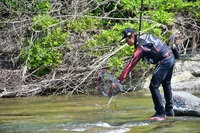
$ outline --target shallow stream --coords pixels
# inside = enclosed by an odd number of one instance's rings
[[[151,133],[159,133],[163,132],[172,133],[178,132],[183,133],[200,133],[200,117],[178,117],[168,118],[164,121],[158,122],[151,122],[147,120],[148,117],[154,114],[153,105],[150,94],[148,92],[144,93],[139,92],[135,93],[132,92],[127,95],[117,95],[115,99],[108,105],[109,99],[105,97],[97,96],[91,96],[75,95],[71,97],[63,96],[41,97],[15,98],[4,99],[0,99],[0,133],[42,133],[52,132],[59,133],[73,133],[77,132],[92,133],[138,133],[142,132]]]

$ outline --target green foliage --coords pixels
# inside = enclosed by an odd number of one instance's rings
[[[44,12],[45,10],[45,12],[48,11],[51,9],[51,3],[50,5],[49,1],[40,1],[36,2],[36,4],[37,10],[42,11]]]
[[[151,17],[154,14],[161,15],[159,16],[165,20],[167,19],[167,17],[168,15],[168,18],[174,20],[173,15],[175,15],[179,13],[184,13],[186,12],[191,15],[197,18],[198,18],[199,14],[200,6],[200,1],[198,0],[197,0],[194,2],[189,2],[181,0],[158,0],[154,1],[144,1],[145,5],[148,7],[148,11],[150,11]],[[163,17],[164,13],[165,14],[166,17]],[[156,20],[158,19],[153,19]]]
[[[101,27],[101,21],[97,19],[89,17],[82,17],[78,18],[74,20],[69,20],[66,25],[67,28],[69,28],[74,32],[81,32],[90,31],[91,29],[95,29],[99,27],[100,25]]]
[[[87,48],[89,48],[91,51],[91,53],[97,56],[101,56],[105,54],[115,51],[110,49],[116,48],[118,47],[120,43],[119,42],[122,36],[121,37],[121,32],[124,28],[131,27],[135,27],[135,24],[127,23],[122,25],[120,24],[115,24],[115,25],[112,29],[108,30],[102,30],[102,32],[100,35],[96,35],[91,39],[88,41]],[[121,59],[121,57],[128,56],[130,56],[133,51],[133,47],[131,48],[127,46],[122,49],[115,55],[109,59],[109,63],[108,66],[111,71],[115,69],[115,74],[117,74],[120,72],[116,72],[116,71],[120,71],[123,67],[124,64],[123,63]],[[95,52],[94,49],[97,49]]]
[[[163,27],[168,26],[169,26],[174,22],[176,21],[174,16],[179,13],[187,11],[190,14],[192,14],[199,18],[199,8],[200,4],[199,1],[193,2],[185,2],[182,0],[159,0],[153,1],[147,0],[149,1],[144,1],[143,12],[143,16],[142,25],[142,31],[140,32],[147,32],[151,33],[165,41],[167,40],[171,33],[170,32],[162,32],[164,31]],[[119,5],[117,5],[117,6],[120,11],[121,12],[116,11],[114,16],[121,17],[127,17],[126,14],[130,15],[129,17],[134,17],[139,19],[135,21],[131,20],[127,22],[123,23],[115,23],[112,28],[102,30],[101,34],[98,34],[94,35],[92,39],[88,41],[88,45],[87,46],[91,49],[92,53],[98,56],[103,55],[109,52],[112,47],[117,47],[121,38],[121,31],[125,28],[129,27],[134,28],[137,30],[139,26],[139,20],[141,0],[136,0],[132,1],[128,0],[121,0]],[[132,54],[134,48],[125,47],[121,50],[114,56],[109,59],[109,65],[110,69],[114,68],[121,69],[123,65],[122,66],[123,62],[120,61],[121,58]],[[114,1],[112,4],[112,2],[105,5],[101,6],[94,11],[93,10],[94,15],[99,15],[112,10],[113,9]],[[104,0],[97,0],[94,2],[101,2]],[[98,51],[94,51],[94,49],[98,49]],[[108,7],[110,7],[110,10],[108,10]],[[124,14],[124,16],[121,15]],[[99,48],[102,47],[101,49]]]
[[[165,12],[167,11],[160,10],[159,12],[157,11],[152,10],[152,11],[145,12],[147,16],[148,15],[151,16],[151,19],[159,23],[166,24],[164,25],[169,24],[172,22],[173,22],[173,14],[171,13]]]
[[[159,0],[155,1],[144,1],[143,12],[143,18],[147,18],[142,20],[142,31],[140,32],[148,32],[153,34],[158,37],[164,41],[168,40],[169,37],[171,33],[170,32],[162,32],[166,29],[163,29],[164,26],[169,26],[173,23],[172,22],[176,21],[174,16],[178,13],[188,11],[189,13],[193,13],[198,19],[199,15],[199,1],[191,3],[192,2],[185,2],[181,0]],[[94,35],[92,39],[88,41],[87,45],[90,49],[94,55],[100,56],[105,54],[111,52],[110,49],[118,47],[119,41],[121,38],[121,31],[125,28],[129,27],[134,28],[137,30],[139,26],[139,19],[134,21],[133,20],[123,23],[114,23],[113,27],[106,29],[102,30],[101,34],[98,34]],[[119,6],[118,4],[118,9],[120,9],[120,12],[116,11],[114,16],[121,17],[126,17],[126,14],[127,14],[131,15],[128,17],[132,17],[139,18],[140,12],[140,8],[141,0],[136,0],[132,1],[128,0],[121,0]],[[125,47],[122,49],[115,55],[109,59],[109,63],[108,65],[110,70],[113,69],[118,70],[118,73],[122,69],[124,65],[122,61],[121,60],[122,57],[131,55],[134,49],[135,48]],[[113,9],[113,2],[112,4],[108,3],[110,4],[102,6],[101,7],[96,9],[97,10],[92,12],[96,15],[99,15],[103,13],[108,12]],[[96,2],[102,2],[102,0],[96,0]],[[109,11],[107,7],[111,7]],[[98,51],[94,51],[94,49],[98,49]],[[192,10],[192,8],[194,8],[197,10]],[[125,16],[120,15],[124,13]]]
[[[115,56],[116,57],[109,58],[109,64],[108,65],[109,69],[111,72],[114,71],[114,75],[117,76],[121,73],[120,72],[119,69],[120,71],[123,67],[123,61],[119,59],[119,58]]]
[[[189,13],[189,15],[195,17],[195,18],[200,20],[200,0],[196,0],[196,2],[190,2],[186,8]]]
[[[92,53],[93,54],[97,56],[101,56],[105,54],[107,54],[111,52],[113,52],[109,50],[113,47],[115,48],[119,47],[119,42],[122,37],[122,35],[121,33],[123,29],[128,27],[135,28],[136,28],[137,31],[138,23],[132,23],[128,22],[123,24],[116,23],[115,26],[111,27],[113,28],[109,30],[103,30],[101,34],[100,35],[96,35],[90,40],[88,42],[87,46],[91,49]],[[109,59],[109,61],[108,66],[111,71],[115,71],[116,76],[120,72],[125,64],[122,62],[122,58],[127,56],[131,56],[133,52],[134,48],[135,47],[132,47],[126,46],[113,56]],[[149,30],[147,31],[159,37],[164,40],[165,38],[165,37],[161,35],[162,31],[162,29],[160,27],[160,23],[155,22],[153,23],[143,22],[143,28],[145,29],[149,29],[151,30]],[[94,49],[98,49],[98,51],[94,51]],[[150,29],[150,28],[150,27],[154,27],[155,28]],[[102,49],[98,48],[100,47],[104,47]]]
[[[25,0],[21,1],[13,0],[3,0],[2,2],[5,8],[0,9],[1,12],[9,10],[9,17],[20,14],[25,14],[29,16],[33,16],[33,21],[31,24],[31,32],[35,36],[32,38],[28,38],[24,44],[25,48],[21,52],[21,56],[24,62],[28,61],[27,62],[29,70],[33,71],[37,69],[37,68],[41,68],[48,71],[50,67],[55,67],[61,62],[62,58],[62,53],[59,49],[66,43],[67,33],[64,33],[58,25],[60,21],[51,17],[50,15],[44,15],[52,9],[52,1],[44,0],[40,1],[36,0],[36,1]],[[141,0],[121,0],[119,4],[115,1],[109,1],[105,4],[105,0],[94,0],[89,7],[98,7],[90,12],[86,12],[91,16],[103,16],[107,13],[108,17],[117,18],[129,18],[131,19],[126,21],[118,19],[119,20],[110,19],[112,20],[104,19],[97,19],[91,17],[79,16],[75,19],[68,19],[65,25],[70,32],[81,33],[86,32],[94,35],[88,42],[86,46],[90,51],[93,55],[100,56],[112,51],[118,47],[119,41],[121,38],[121,31],[125,28],[129,27],[134,28],[138,30],[139,25],[140,9]],[[194,2],[189,2],[181,0],[144,0],[143,13],[142,28],[142,32],[148,32],[152,33],[160,38],[164,41],[169,37],[170,31],[165,32],[165,27],[170,27],[175,20],[175,15],[182,13],[182,14],[186,13],[187,15],[192,17],[196,19],[200,19],[200,1],[198,0]],[[121,69],[124,64],[121,60],[121,58],[131,55],[134,49],[135,48],[125,47],[109,59],[109,64],[107,65],[111,68]],[[131,20],[132,17],[135,20]],[[2,23],[0,27],[3,27]]]
[[[18,12],[23,11],[25,14],[25,12],[29,13],[28,12],[36,13],[37,11],[37,13],[41,12],[41,13],[50,11],[51,9],[51,4],[48,0],[40,1],[35,1],[35,2],[27,0],[22,0],[24,1],[20,0],[18,1],[16,0],[4,0],[2,1],[5,5],[6,6],[13,11],[20,11]],[[11,12],[12,15],[12,13],[15,14],[15,12]]]
[[[48,15],[37,15],[39,16],[35,16],[33,19],[33,21],[32,26],[33,30],[38,31],[47,30],[51,27],[58,23],[60,21],[58,20],[57,20]]]
[[[131,10],[136,13],[139,13],[140,11],[141,0],[136,0],[132,1],[130,0],[121,0],[121,6],[122,6],[124,10]]]
[[[20,55],[22,59],[25,63],[27,63],[28,68],[31,72],[37,70],[35,74],[38,75],[46,74],[51,68],[56,67],[62,62],[62,58],[63,56],[61,51],[60,48],[62,45],[63,47],[66,42],[66,41],[68,34],[63,32],[62,31],[56,24],[58,21],[47,15],[38,15],[40,16],[36,16],[33,20],[32,26],[34,31],[40,31],[40,34],[42,34],[42,36],[37,36],[39,37],[34,40],[28,39],[25,44],[28,46],[24,47],[21,52]],[[39,70],[36,69],[40,68],[39,69]]]

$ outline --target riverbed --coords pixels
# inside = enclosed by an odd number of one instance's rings
[[[200,117],[189,117],[185,116],[179,117],[168,117],[165,121],[157,122],[152,122],[147,120],[147,118],[154,114],[153,104],[151,98],[150,92],[131,92],[124,95],[118,95],[110,101],[110,99],[105,97],[99,96],[74,95],[70,97],[66,96],[31,97],[2,99],[0,99],[0,132],[3,133],[39,133],[45,133],[49,132],[60,133],[73,133],[77,132],[92,133],[139,133],[143,132],[150,133],[172,132],[189,133],[187,132],[195,133],[199,133],[200,129],[199,122],[200,124]]]

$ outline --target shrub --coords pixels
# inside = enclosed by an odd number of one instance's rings
[[[57,67],[61,62],[62,64],[62,58],[63,56],[60,48],[67,44],[67,39],[68,33],[64,32],[59,28],[57,24],[59,21],[55,19],[48,15],[37,15],[39,16],[34,17],[32,25],[32,32],[33,36],[30,37],[32,38],[28,38],[25,43],[26,47],[24,47],[21,51],[20,56],[22,60],[28,68],[28,70],[32,71],[36,71],[35,74],[38,75],[42,75],[48,73],[51,68]]]

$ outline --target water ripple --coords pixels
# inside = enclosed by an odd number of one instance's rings
[[[60,128],[63,128],[63,131],[68,131],[85,132],[90,132],[107,133],[114,133],[112,132],[119,133],[124,133],[130,131],[131,127],[136,126],[144,126],[149,125],[148,123],[144,122],[138,122],[128,123],[118,126],[113,126],[105,122],[98,122],[96,123],[69,123],[60,125],[56,125]]]

